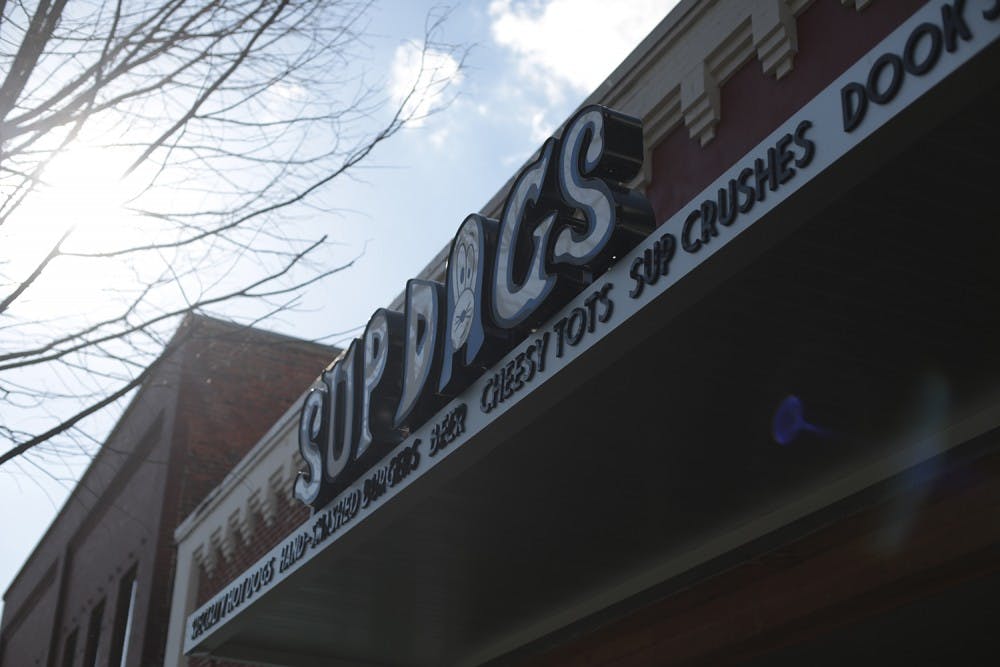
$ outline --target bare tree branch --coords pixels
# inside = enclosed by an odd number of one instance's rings
[[[47,441],[73,427],[80,421],[120,399],[134,389],[141,385],[156,366],[155,361],[139,373],[130,381],[112,393],[97,401],[60,423],[44,432],[19,443],[14,447],[0,454],[0,466],[12,459]]]
[[[0,313],[6,311],[11,304],[35,282],[50,262],[60,254],[62,244],[71,233],[72,227],[64,233],[49,252],[38,264],[28,277],[23,280],[0,304]]]
[[[428,17],[419,68],[406,95],[391,96],[384,79],[363,69],[368,0],[97,0],[87,3],[47,0],[32,3],[0,1],[0,419],[0,466],[32,450],[34,456],[68,456],[101,440],[88,430],[89,418],[109,408],[148,378],[180,317],[200,310],[238,307],[243,322],[259,323],[300,306],[303,291],[352,266],[355,260],[329,240],[324,220],[342,208],[327,198],[331,185],[372,159],[372,152],[410,123],[436,111],[433,104],[463,66],[463,49],[437,41],[442,17]],[[102,187],[93,177],[112,172]]]

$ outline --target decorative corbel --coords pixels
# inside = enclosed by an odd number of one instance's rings
[[[247,499],[247,510],[248,514],[259,514],[267,527],[273,525],[276,515],[276,509],[274,501],[274,494],[269,492],[265,489],[258,488],[251,492]]]
[[[234,550],[232,541],[227,534],[229,532],[225,526],[219,526],[210,533],[210,544],[228,561],[232,560],[234,554]]]
[[[237,546],[237,537],[245,544],[249,544],[252,536],[252,515],[241,508],[236,508],[230,515],[228,519],[228,524],[227,535],[232,543],[234,548]]]
[[[211,577],[215,570],[217,564],[215,556],[215,549],[209,544],[201,543],[193,550],[192,555],[194,562],[198,565],[205,571],[207,575]]]
[[[794,57],[797,52],[797,28],[795,18],[784,0],[754,0],[751,18],[753,43],[765,74],[780,79],[791,71]]]
[[[706,63],[703,61],[696,66],[682,79],[680,93],[682,115],[691,138],[697,139],[703,147],[715,136],[715,128],[721,118],[720,105],[720,86],[709,70]]]

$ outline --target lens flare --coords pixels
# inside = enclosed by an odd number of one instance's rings
[[[812,424],[805,420],[803,402],[798,396],[788,394],[779,404],[775,411],[772,423],[772,436],[779,445],[786,446],[792,443],[804,432],[812,433],[824,437],[829,437],[830,433],[828,429]]]

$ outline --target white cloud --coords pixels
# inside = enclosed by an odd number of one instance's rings
[[[449,53],[435,50],[415,41],[407,41],[396,48],[391,68],[390,91],[395,104],[404,103],[404,115],[411,117],[409,124],[413,126],[421,125],[429,114],[440,108],[451,88],[458,85],[462,79],[459,62]]]
[[[545,109],[539,108],[534,108],[530,110],[530,137],[532,142],[540,144],[550,137],[555,130],[557,125],[549,119]]]
[[[450,138],[450,127],[446,126],[436,130],[430,135],[428,139],[430,143],[434,148],[439,149],[443,147]]]
[[[306,100],[309,96],[309,92],[303,87],[297,84],[290,84],[282,82],[278,82],[271,87],[272,92],[281,98],[288,101],[299,101]]]
[[[585,93],[593,91],[662,19],[678,0],[631,0],[627,2],[610,2],[602,0],[494,0],[489,7],[492,36],[496,43],[511,50],[520,60],[519,69],[530,81],[541,86],[550,102],[561,103],[568,88]]]

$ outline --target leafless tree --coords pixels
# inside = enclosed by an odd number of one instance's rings
[[[463,56],[457,47],[437,41],[440,19],[430,16],[411,87],[396,96],[370,80],[363,60],[369,1],[341,0],[0,0],[0,465],[44,444],[36,454],[86,446],[80,422],[124,398],[143,381],[181,315],[237,301],[252,322],[294,306],[304,289],[345,268],[351,262],[328,263],[331,240],[318,230],[331,211],[322,194],[332,181],[349,175],[374,149],[414,119],[436,110],[426,104],[453,81]],[[58,209],[60,190],[50,176],[68,155],[77,155],[77,171],[118,169],[113,193],[127,195],[125,206],[114,213],[119,226],[94,226],[74,209]],[[98,290],[99,298],[79,298],[81,288]]]

